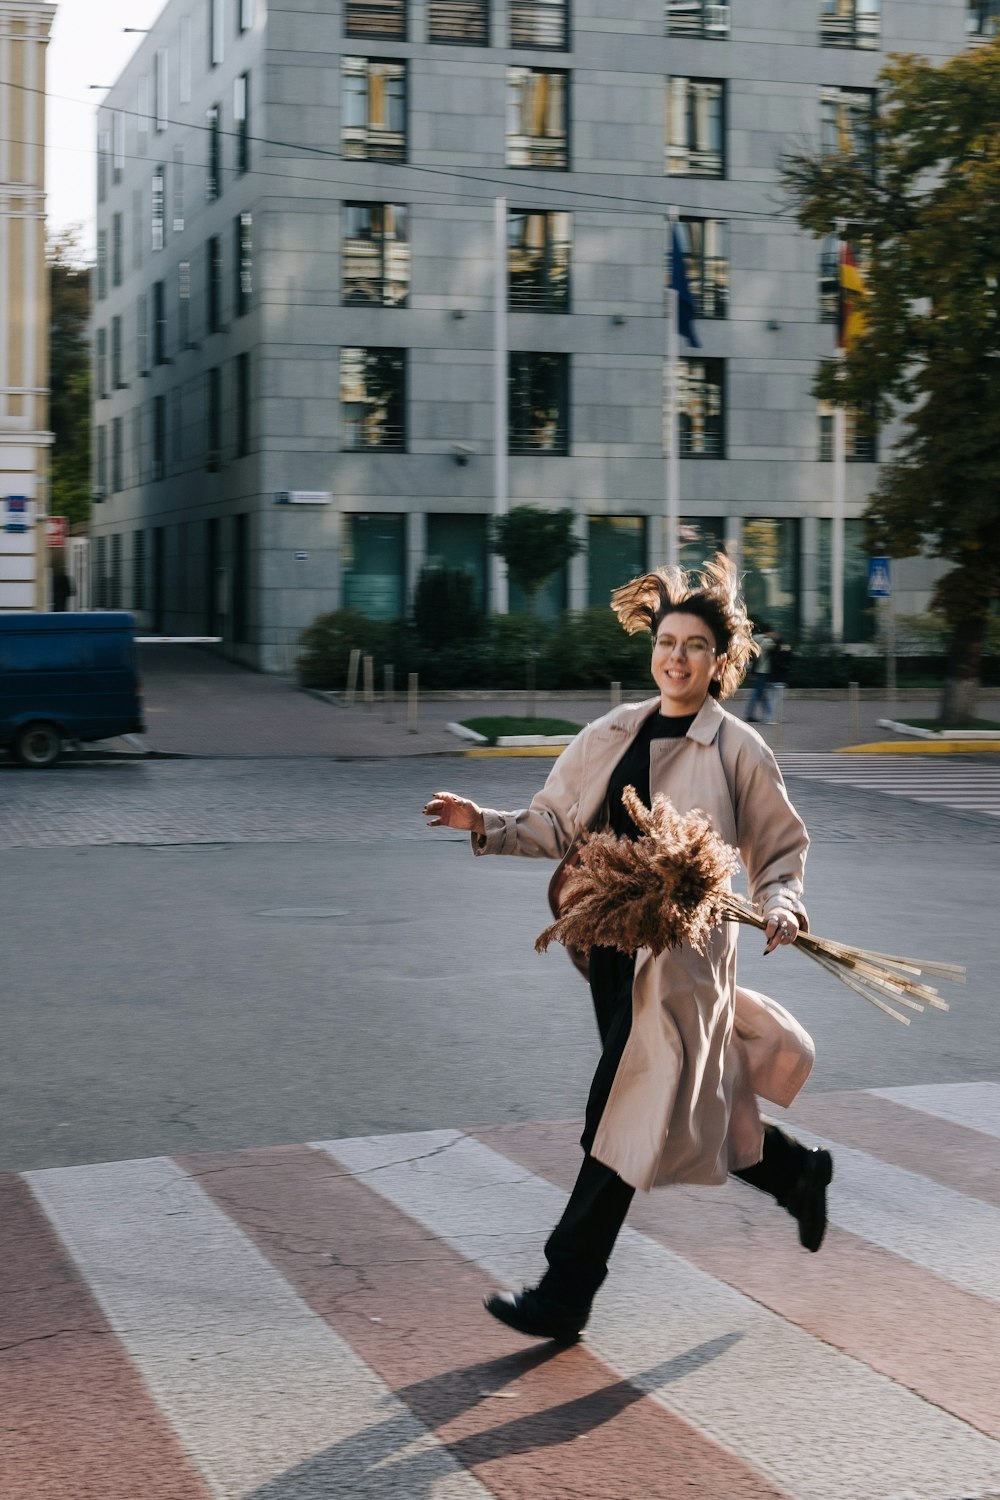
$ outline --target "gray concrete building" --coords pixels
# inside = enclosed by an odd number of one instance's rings
[[[666,557],[664,392],[669,211],[677,213],[702,347],[682,345],[677,384],[682,559],[694,563],[722,541],[739,560],[752,607],[792,636],[830,628],[833,426],[810,392],[818,363],[835,350],[835,251],[797,230],[780,198],[782,153],[867,136],[878,70],[890,50],[944,59],[996,27],[995,6],[958,0],[628,0],[170,0],[99,111],[93,557],[96,602],[134,609],[146,629],[223,635],[225,653],[270,671],[288,666],[298,632],[322,611],[349,604],[384,618],[405,612],[425,562],[469,568],[486,607],[505,602],[492,581],[486,530],[497,503],[495,391],[505,388],[506,503],[574,508],[584,549],[550,590],[549,609],[605,604],[612,585]],[[876,474],[874,443],[851,427],[847,437],[845,638],[870,636],[860,515]],[[505,381],[496,380],[496,199],[504,199]],[[896,573],[899,610],[925,605],[929,565],[914,561]]]

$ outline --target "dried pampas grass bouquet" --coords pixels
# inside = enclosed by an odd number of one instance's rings
[[[701,953],[709,933],[723,921],[735,921],[764,931],[767,922],[742,898],[730,892],[728,882],[739,866],[739,856],[712,828],[706,815],[697,809],[682,816],[665,796],[657,794],[647,809],[631,785],[623,791],[622,802],[641,834],[634,840],[605,831],[588,836],[560,891],[562,914],[536,939],[536,951],[545,952],[553,940],[585,953],[595,946],[610,947],[629,954],[646,947],[655,955],[686,943]],[[954,982],[965,982],[965,967],[878,953],[800,932],[794,945],[855,992],[904,1025],[909,1019],[894,1007],[898,1004],[918,1013],[928,1006],[947,1011],[947,1003],[919,977],[925,973]]]

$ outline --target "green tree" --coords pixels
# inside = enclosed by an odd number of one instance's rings
[[[67,229],[48,241],[47,254],[51,304],[50,345],[50,428],[54,435],[51,464],[51,513],[66,516],[70,523],[81,524],[89,519],[91,501],[90,430],[91,363],[88,328],[91,306],[91,268],[84,262],[77,229]]]
[[[493,520],[490,539],[490,548],[506,562],[509,576],[525,594],[532,623],[527,664],[528,717],[535,718],[535,679],[538,650],[536,608],[538,595],[545,583],[581,549],[581,543],[574,533],[575,513],[570,507],[552,511],[529,505],[520,505]]]
[[[898,558],[923,552],[953,564],[937,585],[934,602],[949,628],[949,660],[939,716],[945,726],[975,715],[980,676],[980,658],[988,617],[1000,594],[1000,404],[997,400],[1000,354],[1000,41],[961,54],[939,66],[912,56],[896,56],[881,72],[874,154],[792,155],[786,159],[784,177],[800,223],[820,236],[845,219],[851,239],[865,241],[864,326],[842,361],[830,362],[817,379],[816,394],[884,422],[898,414],[904,430],[869,501],[866,513],[871,547]]]

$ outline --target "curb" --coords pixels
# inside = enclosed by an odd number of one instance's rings
[[[555,758],[562,754],[565,746],[561,744],[544,743],[540,744],[516,746],[477,747],[460,752],[467,757],[485,758],[506,757],[546,757]]]
[[[894,741],[884,741],[840,747],[837,753],[902,754],[967,754],[1000,753],[1000,739],[985,741],[965,741],[921,738],[916,740]]]

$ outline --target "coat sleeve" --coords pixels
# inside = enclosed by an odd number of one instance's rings
[[[795,912],[803,928],[808,928],[808,917],[802,898],[804,869],[809,840],[805,826],[789,799],[779,768],[769,748],[756,738],[742,747],[737,760],[734,793],[738,845],[748,876],[750,897],[755,907],[764,916],[779,907]]]
[[[504,854],[560,859],[568,851],[579,831],[578,815],[589,736],[589,728],[584,728],[556,760],[543,788],[536,795],[527,808],[512,812],[483,809],[486,831],[485,835],[471,835],[474,854]]]

